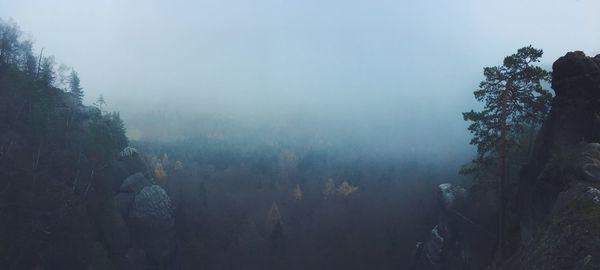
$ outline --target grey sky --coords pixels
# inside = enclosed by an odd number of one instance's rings
[[[571,50],[582,50],[589,54],[600,53],[600,0],[468,0],[438,1],[346,0],[202,0],[196,1],[174,0],[0,0],[0,18],[12,18],[42,46],[59,60],[78,70],[89,102],[102,93],[113,108],[128,113],[150,107],[199,113],[204,112],[263,119],[274,114],[301,115],[310,119],[329,119],[347,124],[349,130],[378,130],[392,137],[402,133],[414,143],[455,144],[464,147],[467,139],[460,113],[474,106],[472,92],[482,78],[482,67],[499,64],[504,56],[523,46],[531,44],[546,51],[542,64],[549,67],[556,58]]]

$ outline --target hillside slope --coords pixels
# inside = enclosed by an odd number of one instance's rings
[[[55,77],[50,58],[40,58],[39,63],[32,63],[31,44],[19,39],[17,27],[0,22],[3,48],[0,55],[0,269],[165,269],[171,254],[173,222],[170,198],[161,187],[155,185],[142,158],[134,149],[126,148],[128,142],[123,124],[118,113],[107,113],[96,107],[82,105],[79,94],[58,88],[54,82]],[[16,33],[8,39],[6,33]]]

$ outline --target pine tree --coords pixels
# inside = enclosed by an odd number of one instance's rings
[[[505,192],[507,180],[507,153],[519,147],[523,132],[529,128],[534,128],[542,122],[549,109],[551,97],[550,92],[543,87],[543,83],[548,81],[550,76],[549,72],[535,65],[543,54],[542,50],[530,46],[519,49],[516,53],[505,58],[502,66],[484,68],[485,80],[480,83],[480,88],[473,93],[478,101],[486,103],[483,110],[479,112],[472,111],[463,113],[464,120],[472,122],[467,129],[474,135],[470,143],[477,146],[477,156],[470,167],[461,172],[479,174],[484,170],[489,170],[497,165],[499,177],[497,181],[499,202],[498,211],[498,257],[503,259],[504,232],[506,196]]]
[[[7,64],[15,64],[15,59],[17,56],[17,52],[19,45],[19,39],[21,35],[21,32],[18,26],[13,21],[6,22],[0,19],[0,66]]]
[[[82,103],[83,93],[82,88],[80,85],[80,80],[77,72],[73,70],[70,75],[69,82],[69,87],[70,93],[74,95],[77,99],[80,104]]]
[[[99,96],[93,104],[95,106],[101,110],[101,111],[105,111],[103,109],[107,104],[102,94],[99,95]]]
[[[51,56],[49,57],[42,58],[40,53],[40,59],[42,59],[39,65],[38,79],[39,79],[43,86],[48,87],[52,86],[56,78],[56,75],[54,70],[55,62],[54,57]]]

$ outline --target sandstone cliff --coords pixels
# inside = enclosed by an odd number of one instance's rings
[[[520,239],[516,253],[502,265],[504,269],[600,269],[600,190],[600,110],[600,55],[591,58],[580,52],[571,52],[560,58],[553,64],[552,85],[556,95],[553,101],[551,110],[538,135],[534,151],[530,161],[522,170],[519,182],[519,192],[515,211],[519,212],[519,230],[513,239]]]

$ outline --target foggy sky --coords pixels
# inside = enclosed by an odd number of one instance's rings
[[[465,149],[469,137],[460,113],[476,106],[472,94],[481,80],[483,66],[499,65],[504,57],[529,44],[545,50],[542,66],[549,67],[556,58],[571,50],[582,50],[588,54],[600,53],[600,0],[455,0],[451,1],[349,0],[202,0],[198,1],[136,0],[0,0],[0,18],[12,19],[35,38],[37,49],[42,46],[60,61],[78,70],[89,104],[102,92],[111,109],[120,110],[127,121],[129,115],[155,109],[178,112],[186,115],[208,113],[227,116],[242,121],[268,121],[276,118],[297,117],[321,123],[333,123],[348,133],[370,135],[379,133],[382,145],[397,139],[435,149],[443,148],[445,154],[451,155]]]

